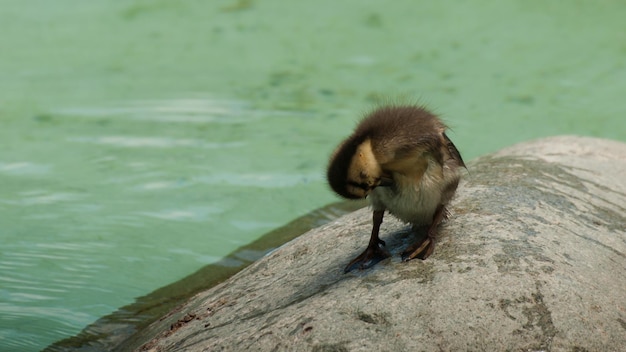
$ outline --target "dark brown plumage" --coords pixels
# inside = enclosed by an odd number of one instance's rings
[[[346,272],[357,266],[363,269],[390,255],[384,248],[384,242],[377,237],[385,210],[402,220],[417,226],[428,225],[427,238],[406,249],[402,256],[405,261],[418,257],[425,259],[432,253],[437,227],[447,214],[446,207],[456,191],[460,177],[460,171],[465,165],[458,150],[445,134],[446,127],[436,116],[420,106],[407,105],[403,106],[387,106],[376,109],[362,120],[353,133],[341,143],[331,157],[327,171],[328,184],[340,196],[350,199],[358,199],[368,197],[373,209],[373,228],[368,249],[348,264]]]

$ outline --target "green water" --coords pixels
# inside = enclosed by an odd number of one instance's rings
[[[620,1],[422,1],[317,1],[313,2],[257,1],[34,1],[0,0],[0,305],[0,348],[4,350],[39,350],[50,343],[76,333],[91,322],[140,296],[185,276],[296,217],[336,199],[326,187],[322,176],[327,156],[363,113],[380,101],[420,101],[437,111],[453,129],[450,135],[467,160],[522,140],[557,134],[593,135],[626,141],[626,6]]]

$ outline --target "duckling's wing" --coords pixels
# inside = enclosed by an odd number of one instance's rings
[[[467,168],[466,167],[460,153],[456,147],[453,143],[448,137],[445,133],[442,133],[443,137],[444,138],[446,142],[446,146],[449,152],[453,159],[457,160],[457,161],[461,167]]]

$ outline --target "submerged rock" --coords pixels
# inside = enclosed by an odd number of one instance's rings
[[[223,283],[196,296],[125,343],[124,349],[146,351],[458,351],[475,350],[572,351],[618,351],[626,344],[626,144],[598,139],[574,137],[555,137],[517,145],[473,161],[452,205],[452,217],[442,226],[434,254],[425,261],[400,262],[400,253],[414,238],[407,226],[387,215],[380,234],[392,256],[370,269],[343,274],[345,264],[366,247],[371,227],[371,213],[365,208],[311,231],[281,247]]]

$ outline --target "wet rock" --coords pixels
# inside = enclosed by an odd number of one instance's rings
[[[220,285],[198,295],[127,342],[124,349],[146,351],[450,351],[482,350],[505,351],[618,351],[626,344],[626,144],[598,139],[574,137],[555,137],[517,145],[473,161],[453,203],[451,218],[442,227],[434,254],[425,261],[400,262],[400,253],[414,238],[408,227],[387,215],[380,232],[393,256],[368,270],[342,274],[345,264],[366,247],[371,227],[371,213],[365,208],[314,230],[288,243]]]

